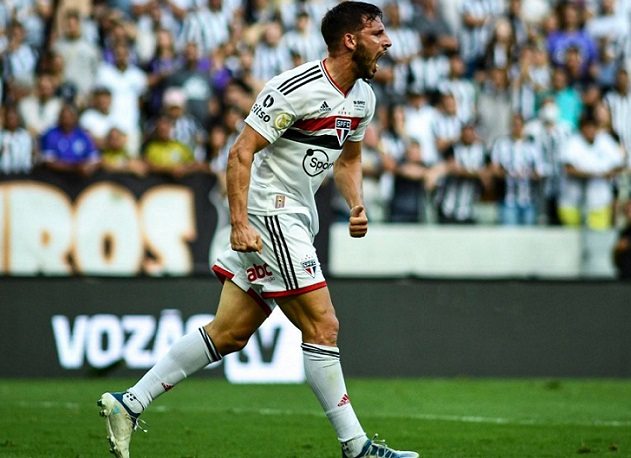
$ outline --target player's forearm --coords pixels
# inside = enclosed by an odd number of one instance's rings
[[[336,185],[340,193],[345,199],[350,208],[363,204],[362,171],[360,161],[346,162],[342,161],[338,161],[335,166],[334,171],[334,177]]]
[[[247,214],[247,201],[248,195],[252,161],[252,156],[245,153],[236,143],[230,150],[227,164],[226,177],[226,182],[227,194],[230,212],[231,223],[233,226],[247,224],[248,219]]]

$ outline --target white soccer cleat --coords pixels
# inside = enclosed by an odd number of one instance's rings
[[[376,441],[377,435],[375,435],[372,440],[369,439],[365,442],[361,451],[355,458],[370,457],[397,458],[418,458],[419,454],[412,451],[400,451],[392,449],[386,445],[383,441]],[[343,458],[347,457],[343,447]]]
[[[97,404],[101,408],[100,415],[104,417],[106,422],[107,436],[110,446],[110,451],[117,458],[129,458],[129,447],[133,431],[138,427],[138,421],[139,414],[135,414],[126,407],[123,400],[124,393],[116,392],[113,393],[107,392],[102,395]]]

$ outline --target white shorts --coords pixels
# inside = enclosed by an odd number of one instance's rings
[[[260,233],[263,244],[262,252],[239,252],[229,249],[220,255],[212,269],[219,279],[223,282],[228,279],[252,296],[266,313],[270,314],[276,305],[274,298],[296,295],[325,287],[326,283],[313,243],[313,238],[308,229],[308,220],[305,215],[293,213],[283,213],[269,216],[259,215],[249,215],[250,224]]]

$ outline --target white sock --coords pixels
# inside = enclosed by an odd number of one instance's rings
[[[344,451],[349,457],[358,455],[367,438],[352,408],[347,392],[340,362],[339,349],[335,347],[303,343],[302,347],[307,381],[318,399],[337,434],[339,440],[344,446]]]
[[[220,360],[221,356],[217,351],[212,341],[202,326],[197,330],[178,339],[164,357],[160,360],[132,387],[128,391],[132,396],[125,397],[125,404],[136,413],[141,413],[156,398],[170,389],[180,381],[211,363]]]

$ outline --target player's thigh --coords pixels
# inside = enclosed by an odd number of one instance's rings
[[[268,316],[250,295],[231,281],[226,280],[222,289],[218,307],[215,317],[210,323],[205,326],[205,330],[212,339],[217,349],[222,355],[241,349],[250,337],[262,324]]]
[[[339,326],[328,288],[324,287],[298,295],[278,298],[277,297],[276,302],[288,319],[301,331],[304,342],[325,345],[335,346],[337,343],[337,338]]]

